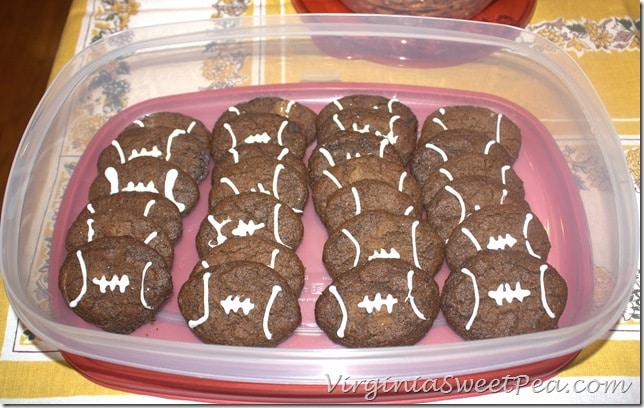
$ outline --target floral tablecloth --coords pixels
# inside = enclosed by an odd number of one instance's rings
[[[526,28],[547,38],[569,53],[580,65],[596,88],[614,123],[632,174],[633,188],[640,196],[640,6],[638,1],[573,0],[567,1],[539,0]],[[526,387],[517,392],[475,396],[455,402],[480,403],[640,403],[640,270],[633,271],[637,276],[631,298],[621,318],[605,336],[584,348],[567,367],[539,387]],[[58,351],[38,338],[17,319],[6,298],[4,290],[0,290],[0,403],[162,403],[172,401],[150,396],[132,394],[102,387],[86,379],[67,364]],[[77,52],[97,40],[124,29],[162,23],[246,15],[285,14],[297,12],[289,0],[170,0],[74,0],[51,77]],[[72,125],[80,138],[90,137],[103,124],[105,113],[119,110],[128,105],[129,80],[127,71],[116,67],[97,82],[94,97],[78,112]],[[201,84],[207,88],[222,88],[246,83],[250,79],[241,73],[234,55],[225,60],[205,54],[201,70]],[[573,150],[567,158],[586,183],[595,182],[585,163],[593,159]],[[44,226],[44,235],[51,234],[52,224]],[[602,279],[601,267],[597,266],[596,279]]]

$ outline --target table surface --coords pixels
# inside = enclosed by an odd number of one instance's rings
[[[607,108],[618,134],[633,177],[633,185],[639,200],[640,176],[640,4],[633,0],[568,0],[539,0],[526,29],[548,38],[572,56],[586,73]],[[570,364],[540,387],[526,387],[517,392],[475,396],[451,402],[464,403],[537,403],[541,402],[576,403],[640,403],[640,275],[638,270],[632,296],[622,317],[606,335],[584,348]],[[133,394],[103,387],[86,379],[67,364],[58,351],[33,335],[28,328],[23,326],[13,312],[0,282],[0,398],[1,403],[161,403],[174,401],[151,396]],[[96,40],[125,29],[161,23],[225,17],[231,15],[252,15],[297,13],[290,0],[222,0],[216,1],[190,0],[74,0],[51,77],[77,52]]]

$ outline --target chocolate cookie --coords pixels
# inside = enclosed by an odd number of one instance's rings
[[[410,197],[417,207],[422,205],[422,191],[415,179],[402,167],[393,162],[381,159],[375,156],[364,156],[339,163],[335,166],[324,172],[324,176],[319,179],[312,187],[312,197],[316,211],[320,217],[324,216],[328,198],[339,189],[365,179],[378,180],[389,184]]]
[[[547,232],[538,218],[532,213],[522,208],[513,208],[507,205],[499,205],[478,210],[469,215],[454,231],[450,236],[446,248],[445,257],[448,265],[452,271],[457,270],[465,260],[483,250],[523,252],[542,260],[547,260],[548,254],[551,247]]]
[[[65,243],[66,249],[70,252],[86,243],[105,237],[114,236],[130,236],[146,244],[158,252],[163,258],[170,269],[172,268],[174,255],[173,243],[158,225],[144,216],[125,210],[115,210],[104,212],[93,212],[86,207],[86,211],[81,212],[67,231]]]
[[[349,270],[374,259],[385,258],[401,259],[424,271],[429,276],[434,276],[443,263],[444,249],[444,243],[428,223],[424,220],[378,211],[369,211],[353,217],[332,231],[324,245],[322,257],[324,263],[330,276],[335,279]]]
[[[497,162],[493,156],[487,155],[480,153],[461,153],[445,162],[440,167],[429,174],[422,187],[423,195],[423,202],[426,206],[438,191],[455,179],[470,176],[483,176],[492,178],[499,182],[507,187],[508,191],[518,196],[525,196],[525,191],[523,186],[523,182],[510,165]]]
[[[491,139],[504,146],[507,151],[515,161],[518,156],[522,142],[521,132],[517,125],[504,115],[487,108],[479,106],[460,105],[442,107],[428,116],[424,122],[421,133],[421,137],[426,137],[430,138],[447,129],[458,129],[456,128],[469,129],[483,132]]]
[[[156,193],[146,192],[124,192],[115,194],[99,196],[90,202],[83,211],[79,214],[78,218],[88,219],[95,213],[116,213],[122,211],[129,211],[147,218],[152,221],[162,229],[171,241],[175,242],[182,234],[183,227],[181,214],[176,206],[170,201],[162,195]]]
[[[403,160],[397,150],[385,139],[373,135],[350,131],[338,131],[338,134],[333,136],[329,142],[317,144],[310,156],[308,161],[309,180],[312,186],[319,178],[323,176],[324,171],[333,167],[337,164],[350,159],[370,155],[395,162],[400,166],[404,166]]]
[[[303,238],[303,224],[300,216],[287,206],[272,196],[260,193],[247,192],[224,199],[211,209],[200,225],[196,238],[196,244],[200,259],[204,258],[211,249],[223,243],[229,238],[251,236],[258,236],[273,240],[295,250]]]
[[[269,267],[258,262],[234,261],[215,265],[190,276],[180,289],[178,296],[179,308],[189,327],[196,336],[205,343],[244,346],[273,347],[289,337],[301,322],[301,314],[297,298],[285,280]]]
[[[138,157],[152,157],[167,161],[176,167],[186,172],[198,183],[207,175],[210,157],[206,145],[198,138],[180,129],[156,126],[151,128],[143,127],[133,127],[122,132],[101,153],[97,162],[98,170],[100,174],[108,167],[119,165]]]
[[[249,112],[234,116],[225,121],[218,121],[213,128],[210,147],[212,157],[217,160],[234,150],[238,146],[245,144],[263,143],[268,144],[276,144],[283,147],[287,147],[291,153],[297,157],[302,158],[308,145],[306,137],[300,127],[295,123],[279,115],[270,113],[255,113]]]
[[[226,172],[224,169],[241,162],[263,157],[269,157],[282,162],[287,166],[301,174],[306,178],[308,177],[308,171],[302,159],[290,154],[288,148],[272,144],[245,144],[237,146],[231,153],[220,158],[216,161],[214,171],[221,172]]]
[[[293,250],[272,240],[255,236],[246,236],[239,238],[231,238],[209,250],[203,259],[195,267],[192,272],[194,274],[216,264],[232,261],[252,261],[261,263],[270,267],[286,280],[295,294],[299,296],[303,288],[305,268],[301,260]]]
[[[126,130],[137,127],[148,128],[153,128],[158,126],[181,130],[197,138],[208,148],[211,135],[209,129],[199,120],[193,117],[177,112],[171,112],[163,111],[151,113],[139,118],[127,127]]]
[[[213,207],[224,198],[244,192],[257,192],[273,196],[297,212],[302,212],[308,198],[309,190],[308,182],[305,176],[288,166],[285,162],[267,156],[265,157],[256,157],[251,160],[245,160],[233,165],[222,168],[214,167],[212,175],[212,187],[209,193],[209,208]]]
[[[418,219],[422,214],[422,208],[416,205],[408,195],[401,192],[389,184],[376,180],[364,179],[351,184],[338,190],[328,198],[323,219],[328,230],[333,230],[352,217],[366,211],[384,211],[392,214],[409,216]]]
[[[149,157],[139,157],[120,165],[108,167],[94,179],[89,189],[89,201],[93,201],[99,196],[131,191],[138,192],[151,192],[163,195],[176,205],[182,215],[189,213],[196,204],[199,198],[199,189],[195,181],[186,173],[163,160]]]
[[[507,205],[515,205],[529,211],[529,205],[522,197],[511,194],[503,185],[492,179],[480,176],[469,176],[456,179],[438,192],[431,200],[425,208],[428,222],[444,240],[447,240],[457,226],[465,220],[467,216],[476,211],[490,206]]]
[[[349,347],[374,347],[412,345],[422,339],[430,329],[438,313],[440,302],[438,286],[432,278],[405,262],[393,259],[380,260],[369,262],[341,276],[322,292],[315,304],[315,316],[317,324],[333,342]]]
[[[152,319],[171,296],[172,286],[170,271],[162,257],[154,250],[147,245],[131,237],[123,236],[98,239],[83,245],[67,255],[60,269],[58,284],[65,302],[76,314],[86,321],[104,330],[117,333],[128,334]]]
[[[409,126],[397,115],[391,115],[372,109],[361,109],[355,108],[348,110],[343,110],[333,114],[332,116],[319,126],[317,130],[317,139],[318,143],[326,143],[335,140],[338,136],[338,130],[343,131],[347,130],[367,134],[371,134],[385,140],[395,148],[400,154],[405,164],[408,162],[416,145],[417,137],[417,131]]]
[[[319,127],[334,114],[344,110],[350,110],[355,108],[362,109],[372,109],[390,116],[395,115],[400,116],[402,121],[411,129],[416,132],[418,128],[418,119],[408,106],[394,98],[389,98],[378,95],[360,94],[350,95],[339,98],[324,106],[319,113],[317,117],[317,125]]]
[[[297,124],[301,129],[304,134],[308,144],[312,142],[315,138],[316,132],[316,122],[317,114],[308,107],[298,102],[274,96],[261,96],[245,102],[242,102],[230,107],[227,111],[222,114],[218,120],[226,121],[235,116],[245,113],[271,113],[284,117]]]
[[[567,300],[567,284],[554,267],[527,254],[509,251],[489,251],[485,250],[467,260],[458,271],[450,273],[443,287],[441,297],[441,308],[450,327],[466,340],[493,338],[537,332],[557,328],[559,319],[564,310]]]
[[[442,132],[435,136],[430,141],[421,137],[410,162],[410,170],[420,185],[423,186],[429,175],[442,166],[450,159],[456,157],[462,153],[481,153],[492,157],[492,161],[501,165],[512,165],[515,161],[507,152],[504,147],[488,138],[486,134],[481,132],[467,129],[450,129]]]

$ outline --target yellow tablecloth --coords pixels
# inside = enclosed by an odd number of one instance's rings
[[[598,92],[614,122],[632,173],[635,191],[640,191],[640,10],[638,1],[573,0],[567,1],[539,0],[527,28],[555,42],[575,59],[586,73]],[[639,403],[640,398],[640,283],[639,270],[631,299],[622,317],[604,337],[583,349],[571,364],[540,387],[523,389],[518,393],[504,393],[472,397],[458,402],[477,403]],[[19,322],[8,303],[4,290],[0,290],[0,403],[126,403],[169,402],[159,398],[116,391],[92,383],[70,368],[57,351],[36,337]],[[224,17],[231,15],[258,15],[296,12],[289,0],[137,0],[75,0],[71,9],[53,71],[52,76],[77,52],[98,39],[124,29],[160,23]],[[90,133],[101,121],[93,122],[89,116],[83,123]],[[203,76],[214,81],[213,74],[204,69]]]

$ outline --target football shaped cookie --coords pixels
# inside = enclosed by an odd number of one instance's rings
[[[507,205],[500,205],[482,209],[471,214],[456,228],[449,238],[446,247],[446,262],[451,270],[457,270],[465,260],[483,250],[502,251],[516,251],[526,253],[537,259],[546,260],[550,249],[550,243],[547,232],[538,218],[531,212],[521,207],[514,208]]]
[[[198,338],[205,343],[216,344],[269,347],[275,346],[291,335],[301,322],[301,314],[297,298],[285,280],[269,267],[260,263],[245,261],[236,261],[215,265],[190,276],[180,289],[178,297],[179,308],[189,327]]]
[[[245,144],[253,144],[257,143],[268,144],[274,144],[288,148],[292,155],[302,158],[308,145],[305,135],[297,124],[282,116],[271,113],[259,113],[247,112],[232,117],[225,121],[218,121],[212,129],[212,139],[210,145],[212,157],[216,160],[228,154],[234,154],[236,147]]]
[[[522,141],[522,137],[519,127],[506,116],[500,113],[495,112],[488,108],[478,106],[462,105],[455,105],[441,108],[429,115],[424,122],[421,134],[421,138],[430,138],[444,130],[457,128],[474,130],[483,132],[491,139],[502,145],[515,160],[518,156]]]
[[[417,219],[402,215],[396,215],[382,211],[365,211],[342,224],[331,232],[323,248],[323,261],[330,276],[335,279],[351,269],[375,259],[400,259],[405,261],[429,276],[434,276],[443,263],[444,247],[443,241],[425,220]]]
[[[450,273],[444,285],[441,296],[441,308],[450,327],[466,340],[493,338],[537,332],[557,328],[559,319],[564,310],[567,300],[567,286],[565,281],[554,267],[543,261],[521,252],[484,250],[467,260],[459,269]]]
[[[162,257],[153,249],[142,242],[127,236],[119,236],[98,239],[83,245],[68,253],[60,269],[58,284],[65,302],[75,313],[86,321],[109,332],[128,334],[153,318],[167,301],[172,293],[172,282],[170,271]]]
[[[293,250],[272,240],[255,236],[247,236],[236,238],[231,238],[209,250],[205,257],[193,268],[192,274],[197,273],[211,266],[221,263],[232,261],[252,261],[264,264],[273,269],[288,282],[296,295],[300,294],[304,285],[305,268],[301,260]]]
[[[213,248],[223,243],[229,238],[251,236],[258,236],[273,240],[295,250],[303,238],[303,224],[301,216],[272,196],[260,193],[247,192],[224,199],[211,209],[200,225],[196,238],[196,244],[199,255],[202,259]]]
[[[102,195],[114,194],[122,192],[149,192],[161,194],[175,204],[183,216],[187,215],[196,204],[199,198],[199,191],[197,183],[185,172],[166,161],[150,157],[139,157],[120,165],[108,167],[94,179],[89,189],[89,200],[91,201]]]
[[[315,309],[316,322],[332,341],[348,347],[375,347],[409,345],[415,344],[426,335],[438,313],[440,300],[438,286],[432,278],[404,261],[388,259],[372,261],[343,275],[326,288],[316,302]]]

